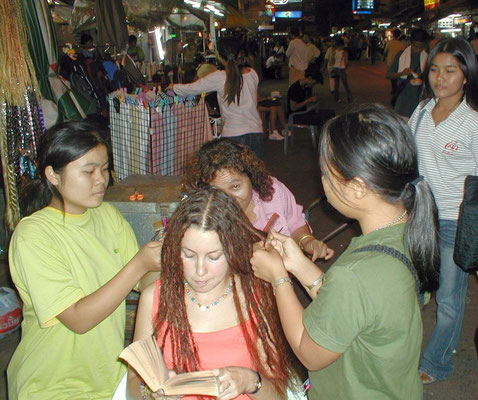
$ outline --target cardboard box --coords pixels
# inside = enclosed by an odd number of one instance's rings
[[[118,183],[108,188],[104,199],[117,207],[131,225],[136,235],[139,245],[142,246],[151,240],[155,234],[154,223],[160,221],[165,217],[169,218],[176,209],[183,196],[181,188],[181,177],[171,176],[139,175],[131,175]],[[130,196],[134,195],[136,192],[144,196],[142,200],[130,200]]]

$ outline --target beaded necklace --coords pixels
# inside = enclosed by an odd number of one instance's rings
[[[386,224],[375,229],[373,230],[376,231],[387,228],[397,223],[404,218],[407,212],[406,208],[401,215],[392,221]]]
[[[232,278],[228,286],[222,295],[217,299],[213,302],[208,305],[204,305],[199,303],[197,299],[193,296],[189,288],[189,283],[185,280],[185,285],[186,293],[191,301],[199,307],[200,311],[204,312],[210,308],[214,307],[227,297],[227,295],[231,292],[233,285],[233,283]]]

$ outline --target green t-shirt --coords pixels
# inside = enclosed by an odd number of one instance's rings
[[[416,295],[414,278],[405,265],[391,255],[375,252],[351,253],[356,249],[373,244],[386,245],[408,255],[404,241],[404,223],[355,238],[326,274],[318,295],[304,312],[304,325],[309,335],[318,344],[331,351],[342,354],[336,361],[319,371],[310,371],[311,386],[309,400],[372,400],[376,399],[417,400],[422,398],[422,384],[418,374],[418,367],[423,329],[420,310]]]
[[[133,47],[128,48],[128,55],[134,60],[132,61],[139,62],[144,61],[145,57],[144,53],[141,47],[137,46]]]
[[[10,398],[22,400],[69,399],[110,399],[126,368],[117,359],[124,346],[125,304],[121,304],[110,316],[85,334],[77,334],[70,330],[57,319],[57,315],[79,300],[95,291],[114,277],[138,250],[136,238],[130,226],[116,208],[106,202],[99,207],[92,209],[81,215],[64,214],[53,208],[47,207],[21,220],[13,234],[9,250],[11,274],[23,302],[22,338],[7,369]]]

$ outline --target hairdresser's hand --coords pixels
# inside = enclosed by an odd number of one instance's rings
[[[250,261],[254,272],[255,276],[267,282],[272,284],[281,278],[289,276],[288,274],[280,254],[273,246],[270,241],[260,242],[253,245],[253,255]]]
[[[161,241],[153,241],[149,242],[143,246],[133,258],[131,261],[138,265],[138,267],[143,269],[144,273],[155,271],[160,271],[161,261],[161,251],[163,243],[161,239]]]
[[[219,382],[219,394],[217,398],[219,400],[229,400],[235,398],[241,394],[245,394],[253,392],[255,390],[258,377],[255,371],[248,368],[231,366],[219,369],[213,371]]]
[[[311,255],[311,259],[314,263],[318,258],[324,258],[326,261],[332,258],[334,254],[334,250],[327,247],[325,243],[315,238],[308,238],[302,242],[303,250],[307,254]]]
[[[279,233],[273,230],[268,234],[267,240],[274,248],[278,248],[278,242],[282,248],[282,260],[285,267],[287,271],[295,275],[302,268],[304,264],[310,261],[300,248],[296,242],[293,238]]]

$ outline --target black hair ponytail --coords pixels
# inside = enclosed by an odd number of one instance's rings
[[[417,152],[413,138],[407,125],[397,114],[378,104],[370,104],[358,110],[341,115],[327,122],[323,129],[320,141],[320,165],[323,174],[327,175],[331,170],[336,172],[347,182],[359,176],[374,191],[391,204],[403,204],[408,214],[405,233],[405,240],[419,279],[421,292],[437,289],[439,272],[438,214],[434,198],[428,184],[419,177],[418,168]]]
[[[226,80],[224,89],[227,103],[229,105],[232,103],[240,104],[240,95],[243,84],[243,79],[241,70],[236,60],[240,50],[240,42],[230,36],[229,38],[225,38],[219,41],[218,46],[218,53],[226,62]]]

